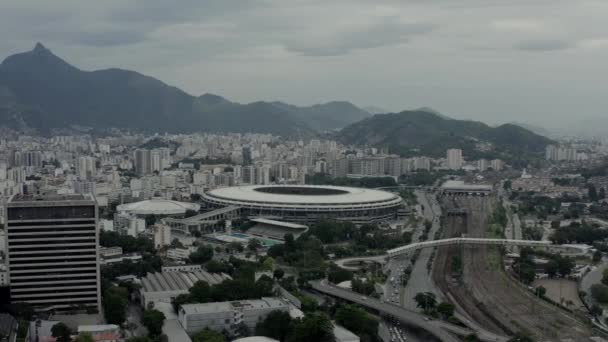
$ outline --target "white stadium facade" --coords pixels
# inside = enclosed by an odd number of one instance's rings
[[[241,215],[253,218],[257,217],[270,218],[294,222],[313,223],[320,219],[333,219],[363,223],[390,220],[397,217],[397,211],[403,207],[403,199],[394,193],[378,190],[361,188],[330,186],[300,185],[253,185],[222,188],[211,190],[202,195],[203,200],[209,208],[234,207],[240,207]]]

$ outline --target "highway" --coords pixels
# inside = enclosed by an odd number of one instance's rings
[[[323,281],[310,282],[313,289],[328,295],[346,300],[377,311],[383,314],[395,317],[408,326],[418,327],[423,329],[434,336],[442,342],[457,342],[462,341],[454,335],[462,336],[466,336],[474,332],[473,331],[463,327],[438,320],[430,320],[425,316],[419,313],[391,304],[380,301],[374,298],[366,297],[354,292],[333,286],[328,284]],[[481,330],[475,332],[482,341],[491,342],[504,342],[508,340],[507,337],[496,335],[492,333]]]
[[[436,294],[439,300],[441,297],[441,292],[437,290],[435,285],[432,280],[427,265],[433,253],[433,249],[423,249],[420,253],[412,268],[412,272],[406,287],[401,288],[400,295],[400,304],[407,309],[416,310],[416,303],[413,299],[418,292],[431,292]],[[434,195],[427,192],[419,191],[415,191],[418,201],[424,208],[422,215],[425,219],[432,223],[432,227],[427,235],[427,240],[433,240],[437,232],[440,228],[440,223],[441,209]],[[413,242],[417,243],[420,242],[420,236],[424,228],[420,228],[418,234],[414,238]],[[397,265],[404,265],[396,260],[396,258],[392,258],[391,261],[395,260]],[[405,260],[410,258],[406,255],[404,255]]]

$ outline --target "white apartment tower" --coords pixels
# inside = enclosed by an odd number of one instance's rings
[[[447,167],[450,169],[454,170],[458,170],[462,168],[463,163],[462,150],[460,149],[448,149],[447,152]]]

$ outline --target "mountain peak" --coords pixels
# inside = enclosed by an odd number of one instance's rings
[[[49,51],[42,43],[38,42],[37,42],[33,50],[31,51],[38,52],[44,52]]]
[[[223,97],[218,95],[209,93],[206,93],[200,96],[199,95],[199,100],[208,105],[216,105],[230,103],[230,101]]]

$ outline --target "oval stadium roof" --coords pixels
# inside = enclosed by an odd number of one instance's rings
[[[130,213],[138,215],[176,215],[183,214],[188,210],[199,211],[200,205],[194,203],[184,202],[162,199],[152,199],[138,202],[124,204],[117,206],[117,211],[120,212]]]

